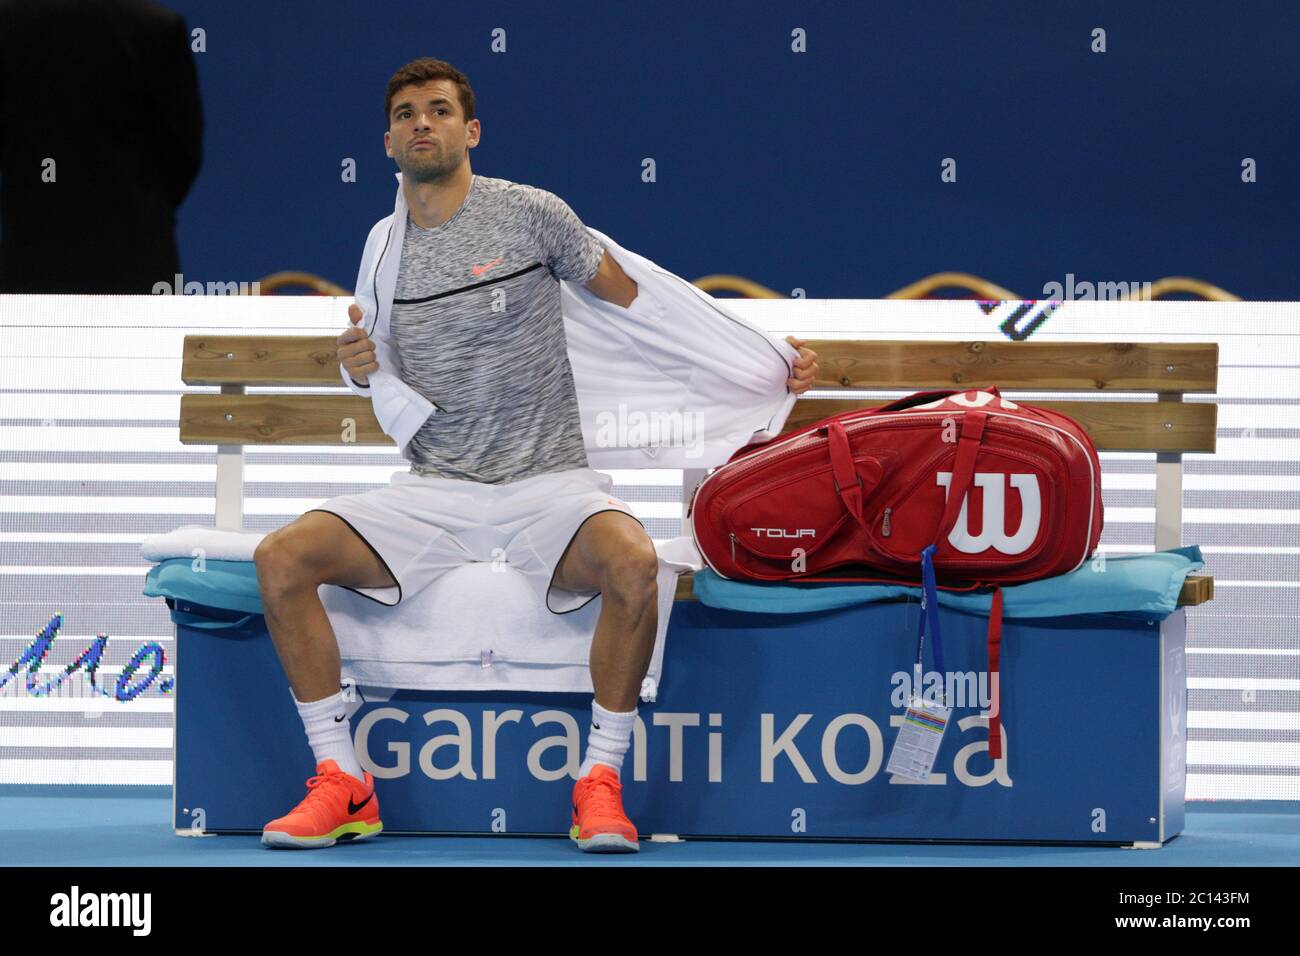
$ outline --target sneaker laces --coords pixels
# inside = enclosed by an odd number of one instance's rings
[[[584,812],[593,812],[601,816],[610,816],[621,818],[625,817],[621,801],[621,782],[612,775],[602,774],[596,777],[590,776],[586,778],[589,782],[582,800]]]
[[[306,784],[309,792],[304,798],[290,813],[306,812],[314,813],[318,810],[322,797],[342,787],[347,798],[351,800],[352,788],[345,777],[349,776],[346,772],[341,771],[332,773],[318,774],[307,779]]]

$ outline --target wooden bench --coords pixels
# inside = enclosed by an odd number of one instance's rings
[[[819,357],[820,376],[814,388],[830,390],[915,390],[997,385],[1002,392],[1098,392],[1105,400],[1026,400],[1074,417],[1089,434],[1099,451],[1156,453],[1155,550],[1182,546],[1183,454],[1215,452],[1217,404],[1184,401],[1185,394],[1217,392],[1218,344],[969,341],[809,340]],[[357,445],[394,446],[375,418],[369,400],[352,394],[340,382],[335,338],[327,336],[185,336],[182,379],[187,386],[220,386],[220,394],[183,394],[179,418],[181,443],[217,445],[215,527],[237,529],[242,525],[243,446],[250,445],[341,445],[348,419]],[[802,397],[785,424],[788,431],[847,409],[878,407],[888,399]],[[1201,605],[1213,597],[1212,576],[1188,576],[1179,598],[1179,606]],[[683,508],[704,470],[684,472]],[[692,574],[679,577],[677,600],[693,600]],[[1134,392],[1154,394],[1155,401],[1113,400],[1108,395]],[[338,394],[293,393],[303,387],[336,387]],[[248,386],[273,386],[284,389],[273,394],[246,394]]]
[[[1004,632],[1003,759],[988,759],[982,701],[959,703],[945,754],[923,790],[900,786],[882,769],[885,747],[903,718],[889,692],[914,651],[914,604],[881,602],[809,614],[755,615],[709,607],[692,599],[690,577],[683,575],[671,624],[669,680],[639,720],[625,774],[629,812],[644,832],[694,836],[1064,842],[1156,848],[1183,829],[1186,755],[1186,610],[1213,597],[1210,576],[1188,577],[1175,612],[1158,621],[1079,615],[1066,627],[1031,619],[1008,621]],[[900,391],[995,384],[1010,397],[1022,392],[1101,393],[1096,399],[1028,401],[1072,415],[1102,450],[1156,454],[1155,548],[1182,545],[1182,455],[1215,452],[1217,406],[1183,396],[1216,391],[1218,358],[1215,344],[1133,344],[818,340],[822,396],[798,400],[786,426],[790,430],[847,409],[873,407],[889,399],[821,397],[836,390]],[[590,702],[580,694],[521,702],[472,692],[398,691],[390,700],[364,703],[352,722],[358,756],[384,778],[385,825],[407,833],[485,833],[508,810],[511,832],[550,833],[564,817],[568,785],[531,756],[551,722],[571,722],[574,736]],[[249,833],[301,795],[281,769],[310,760],[270,639],[232,641],[178,623],[178,677],[187,689],[177,700],[175,826],[187,833],[189,807],[206,807],[210,829]],[[343,389],[333,337],[187,336],[182,377],[188,386],[220,386],[221,394],[186,394],[179,410],[182,442],[217,445],[217,527],[240,528],[244,445],[343,445],[345,428],[356,444],[394,447],[373,417],[370,402]],[[454,775],[422,758],[442,722],[495,729],[504,717],[515,723],[495,741],[490,774],[485,730],[475,774]],[[950,613],[943,623],[949,676],[978,681],[986,665],[985,619]],[[255,736],[232,731],[224,704],[239,687],[242,726],[285,730]],[[682,490],[687,499],[703,472],[686,471]],[[1155,400],[1112,399],[1120,393],[1149,393]],[[275,386],[274,394],[245,394],[249,386]],[[252,791],[239,783],[248,778],[267,782]]]

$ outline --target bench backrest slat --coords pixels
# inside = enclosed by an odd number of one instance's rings
[[[1217,389],[1218,343],[1015,342],[1011,341],[866,341],[820,340],[807,343],[819,355],[820,387],[923,390],[946,388],[974,388],[996,384],[1000,390],[1213,392]]]
[[[368,399],[350,395],[266,395],[189,394],[181,397],[180,438],[184,444],[326,444],[392,445],[391,439],[381,431]],[[1214,452],[1217,406],[1211,403],[1145,402],[1040,401],[1033,404],[1063,412],[1078,421],[1100,451],[1153,452]],[[876,407],[884,402],[847,399],[803,400],[796,403],[784,429],[790,431],[837,412]]]

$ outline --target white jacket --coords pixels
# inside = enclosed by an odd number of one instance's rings
[[[589,464],[595,469],[652,468],[710,468],[725,462],[735,450],[752,440],[765,440],[778,435],[796,398],[786,386],[798,350],[734,314],[702,290],[587,227],[638,286],[638,297],[629,310],[599,298],[581,285],[561,280],[561,307]],[[401,360],[390,332],[390,317],[408,215],[399,172],[394,213],[376,223],[366,241],[355,289],[355,301],[364,314],[362,322],[373,343],[379,369],[369,375],[367,387],[354,382],[340,363],[341,378],[354,393],[371,398],[377,420],[410,461],[409,441],[437,407],[401,380]]]

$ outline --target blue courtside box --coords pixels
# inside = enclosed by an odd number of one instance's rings
[[[943,608],[942,627],[949,686],[958,699],[929,783],[895,782],[884,770],[910,681],[919,606],[914,599],[795,614],[747,613],[678,600],[671,619],[658,700],[643,705],[623,774],[625,807],[643,835],[1058,842],[1158,847],[1183,827],[1186,739],[1185,608],[1153,620],[1115,613],[1003,620],[1001,706],[1005,756],[994,765],[987,753],[986,615]],[[350,720],[361,763],[375,775],[385,829],[388,833],[564,833],[568,829],[572,783],[586,743],[589,696],[398,691],[391,699],[362,701]],[[301,800],[314,763],[262,616],[189,607],[177,619],[175,822],[177,832],[255,832]]]

